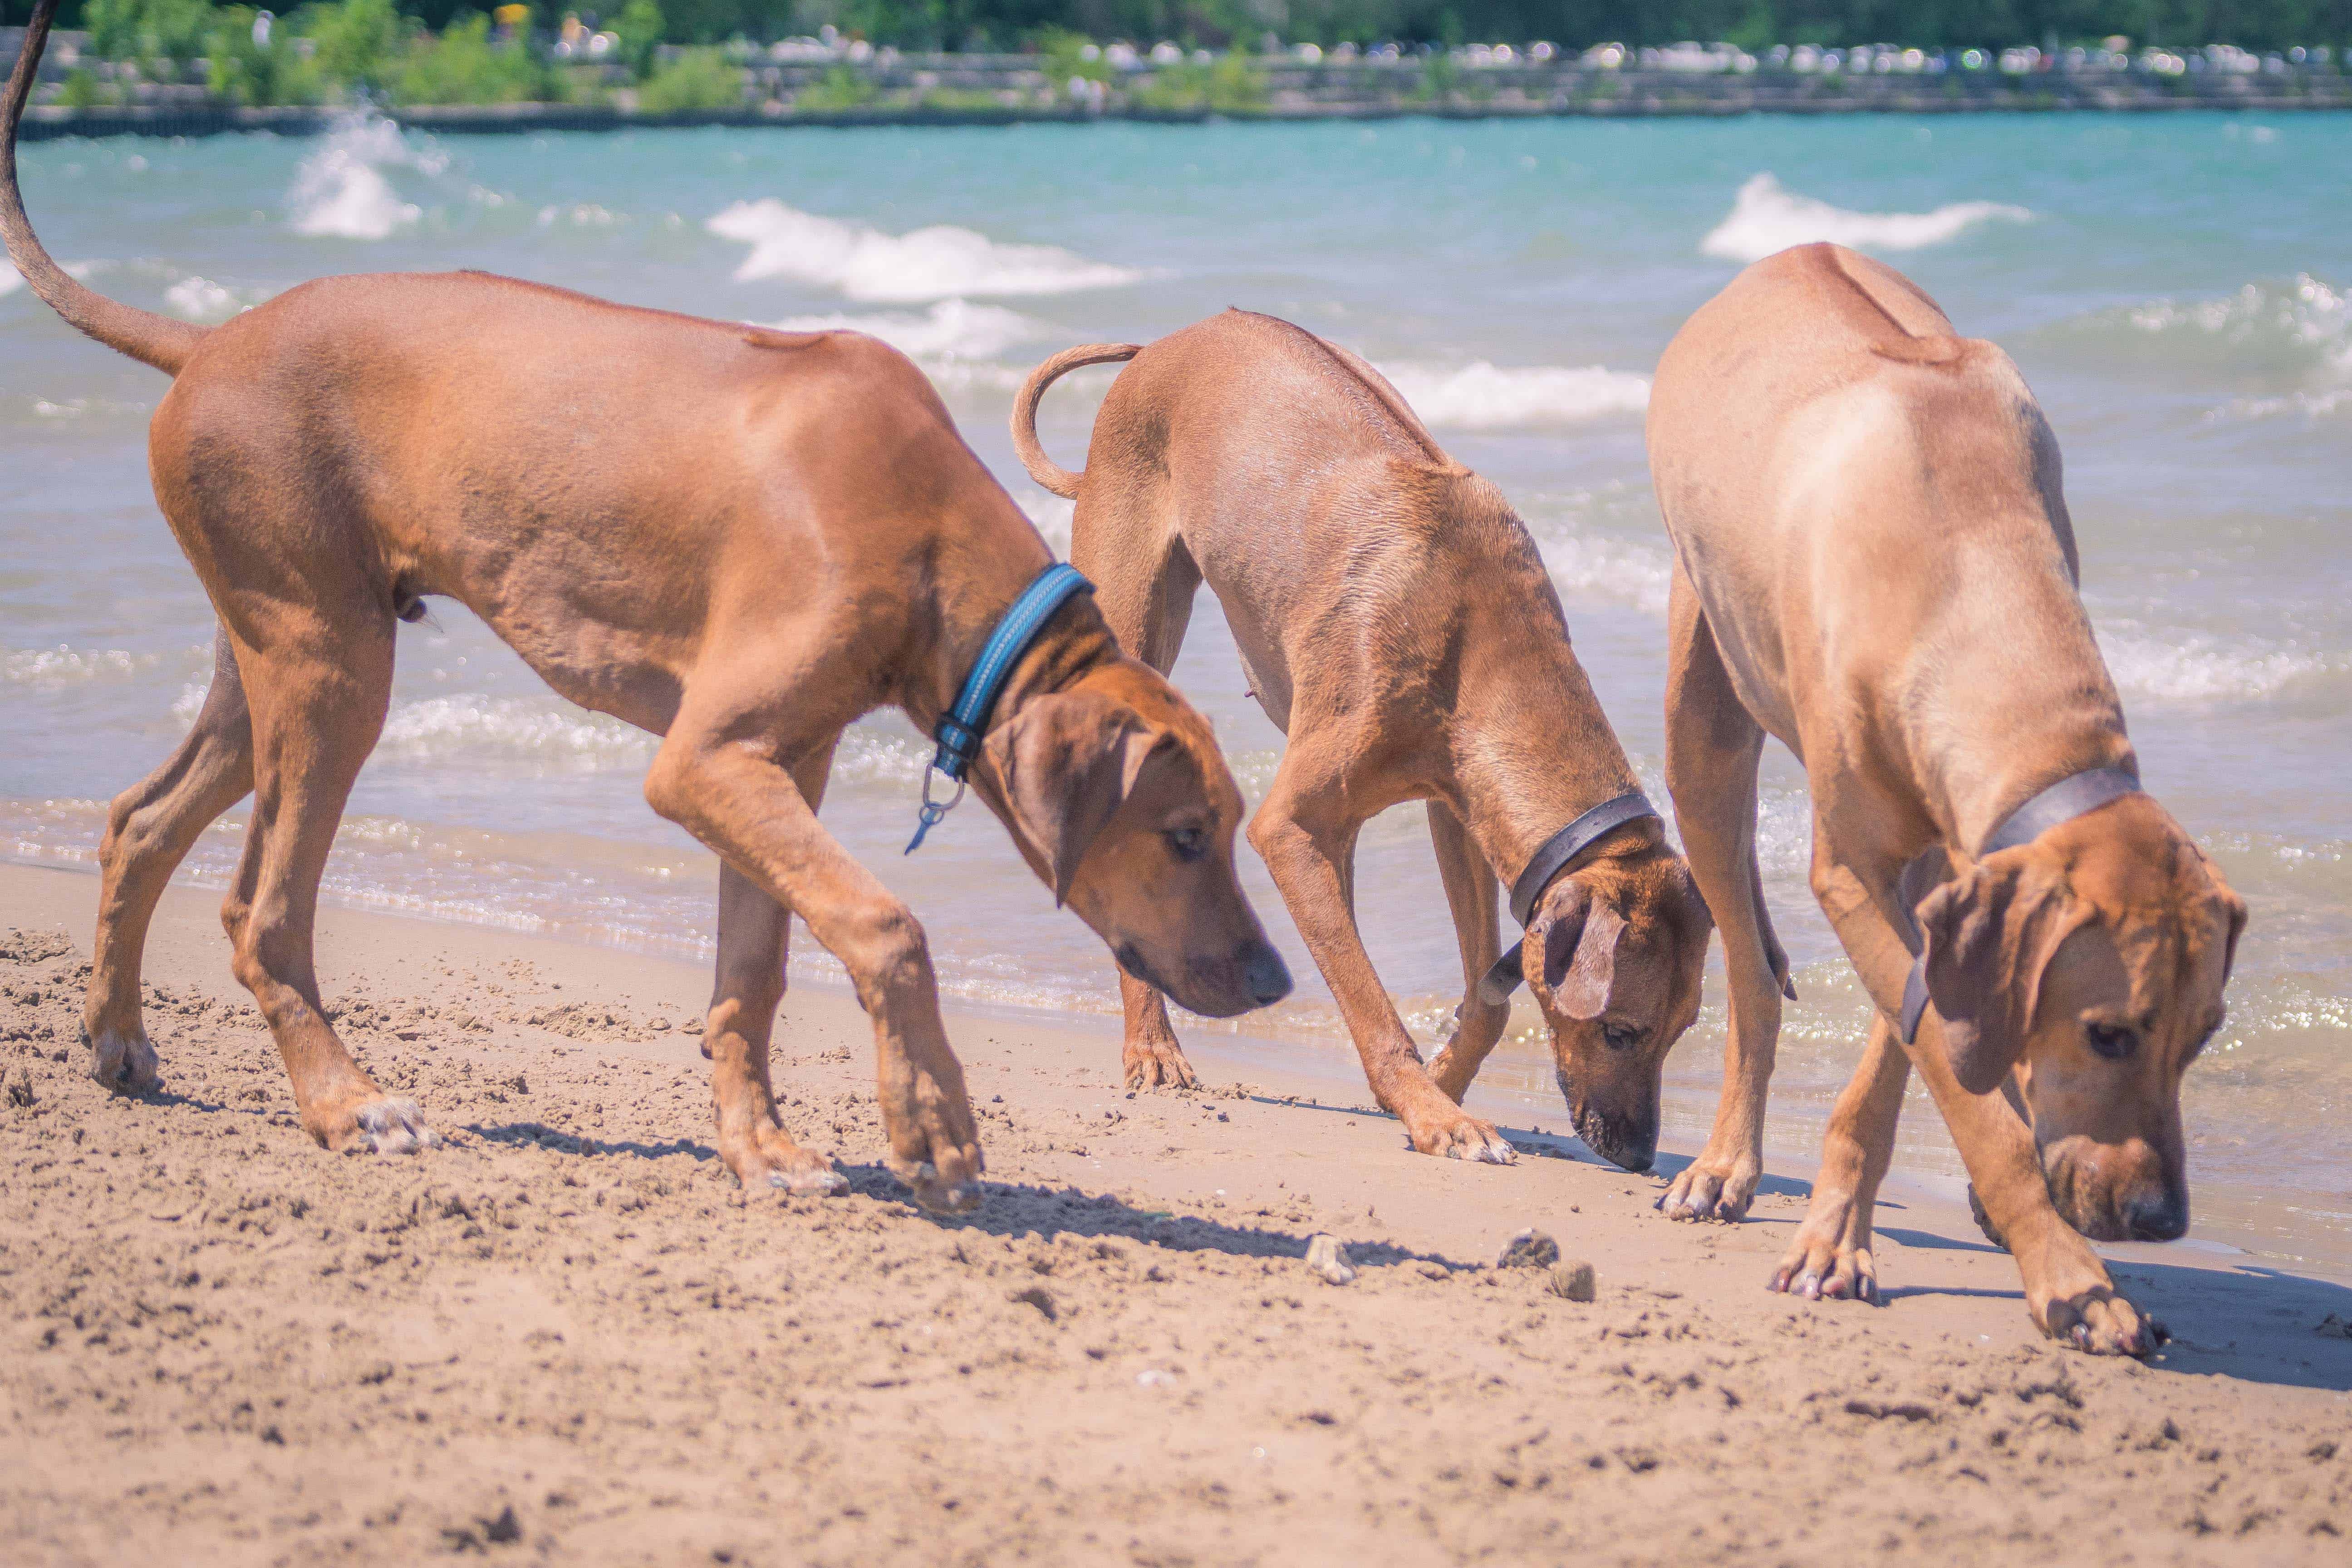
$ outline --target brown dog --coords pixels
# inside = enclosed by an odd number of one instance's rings
[[[1509,1163],[1510,1144],[1457,1105],[1507,1022],[1507,995],[1480,992],[1499,954],[1496,869],[1517,879],[1564,824],[1636,788],[1632,770],[1573,654],[1560,605],[1528,532],[1496,489],[1448,458],[1387,382],[1355,356],[1279,320],[1232,310],[1143,347],[1103,344],[1064,352],[1030,375],[1013,415],[1015,447],[1039,484],[1076,501],[1072,559],[1099,583],[1101,606],[1125,647],[1164,673],[1177,658],[1195,590],[1204,580],[1222,602],[1258,700],[1289,740],[1275,780],[1249,830],[1344,1014],[1375,1094],[1423,1152]],[[1627,1169],[1646,1169],[1654,1154],[1662,1060],[1696,1015],[1708,915],[1655,816],[1639,816],[1600,837],[1528,912],[1523,973],[1550,1027],[1559,1080],[1586,1143]],[[1458,1034],[1427,1069],[1370,963],[1354,921],[1353,849],[1360,826],[1390,805],[1423,799],[1465,965]],[[1035,439],[1034,409],[1046,385],[1076,365],[1129,360],[1097,417],[1083,478],[1055,466]],[[1137,976],[1122,974],[1129,1082],[1192,1081],[1160,995]]]
[[[666,737],[645,784],[647,800],[721,857],[717,976],[708,1026],[720,1155],[745,1186],[835,1189],[842,1178],[782,1129],[767,1068],[792,911],[842,961],[874,1021],[889,1164],[931,1206],[969,1206],[982,1163],[959,1066],[943,1032],[924,934],[910,912],[823,830],[816,816],[836,738],[861,713],[896,704],[928,731],[948,707],[999,616],[1051,559],[1042,539],[960,438],[928,381],[897,352],[855,332],[774,335],[474,274],[334,279],[305,285],[208,333],[97,297],[55,267],[26,224],[16,184],[14,135],[56,0],[43,0],[11,80],[0,135],[0,233],[31,286],[75,327],[176,377],[152,425],[157,498],[220,616],[216,676],[195,727],[167,763],[114,803],[102,848],[104,887],[87,1024],[101,1080],[140,1090],[157,1076],[141,1017],[139,963],[149,917],[172,870],[202,828],[251,791],[257,805],[224,924],[290,1074],[302,1123],[322,1145],[398,1152],[432,1141],[412,1104],[388,1097],[352,1058],[321,1013],[311,957],[316,887],[351,784],[379,734],[391,688],[395,624],[436,593],[474,609],[563,696]],[[1065,604],[1013,670],[971,780],[1060,900],[1194,1009],[1226,1016],[1277,999],[1289,981],[1234,879],[1239,796],[1205,723],[1156,673],[1124,657],[1085,597]]]
[[[1724,1099],[1706,1150],[1661,1201],[1677,1217],[1739,1217],[1754,1191],[1784,971],[1760,896],[1754,857],[1757,761],[1768,731],[1806,762],[1814,813],[1813,889],[1880,1010],[1859,1072],[1837,1102],[1808,1217],[1772,1283],[1808,1295],[1874,1295],[1870,1223],[1911,1067],[1919,1068],[1962,1153],[1988,1225],[2017,1258],[2036,1324],[2090,1351],[2143,1352],[2156,1338],[2084,1240],[2177,1237],[2189,1218],[2178,1094],[2181,1074],[2215,1026],[2245,907],[2181,828],[2137,786],[2137,757],[2076,589],[2078,567],[2054,439],[2016,368],[1996,346],[1958,338],[1938,307],[1894,270],[1832,246],[1815,244],[1758,262],[1694,316],[1665,352],[1654,387],[1647,434],[1659,500],[1677,553],[1670,611],[1668,776],[1692,868],[1725,933],[1732,1024]],[[1928,1013],[1908,1054],[1899,1045],[1907,986]]]

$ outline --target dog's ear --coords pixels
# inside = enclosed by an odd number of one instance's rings
[[[2225,987],[2232,971],[2239,942],[2248,921],[2248,909],[2243,900],[2225,881],[2218,866],[2200,847],[2197,854],[2210,887],[2209,897],[2226,926],[2222,984]]]
[[[1604,1014],[1614,980],[1616,952],[1627,927],[1622,916],[1605,901],[1595,900],[1586,884],[1571,877],[1564,878],[1528,931],[1522,952],[1531,989],[1562,1016],[1585,1022]]]
[[[2014,851],[1975,865],[1962,875],[1936,886],[1918,904],[1915,913],[1925,942],[1924,963],[1929,996],[1940,1017],[1948,1059],[1961,1087],[1983,1095],[1996,1089],[2023,1055],[2047,965],[2066,938],[2095,917],[2095,907],[2073,894],[2056,866],[2030,851]]]
[[[1172,759],[1180,748],[1172,733],[1150,730],[1130,708],[1093,691],[1083,689],[1033,699],[987,736],[982,755],[994,770],[1015,837],[1041,878],[1053,888],[1057,906],[1065,902],[1087,852],[1135,792],[1147,769]]]

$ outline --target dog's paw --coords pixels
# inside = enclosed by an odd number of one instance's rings
[[[1758,1161],[1747,1155],[1729,1161],[1716,1161],[1704,1154],[1677,1175],[1654,1205],[1669,1218],[1680,1221],[1717,1220],[1732,1224],[1743,1218],[1749,1208],[1760,1174]]]
[[[2170,1338],[2161,1323],[2142,1314],[2128,1300],[2102,1286],[2063,1300],[2051,1300],[2034,1314],[2046,1334],[2061,1343],[2092,1355],[2148,1356]]]
[[[1768,1285],[1768,1289],[1809,1300],[1851,1300],[1874,1304],[1880,1300],[1874,1260],[1867,1247],[1809,1238],[1809,1225],[1777,1267]]]
[[[1516,1151],[1492,1124],[1470,1116],[1446,1102],[1444,1110],[1452,1114],[1407,1121],[1407,1134],[1415,1152],[1448,1158],[1504,1165],[1516,1163]]]
[[[1171,1039],[1166,1041],[1128,1042],[1123,1050],[1123,1071],[1125,1087],[1130,1089],[1146,1089],[1157,1088],[1198,1089],[1200,1080],[1180,1046]]]
[[[850,1184],[827,1157],[801,1148],[780,1130],[762,1130],[757,1136],[738,1146],[722,1145],[719,1154],[747,1196],[772,1191],[787,1195],[834,1196],[848,1192]]]
[[[159,1056],[142,1028],[125,1031],[103,1031],[91,1039],[90,1077],[116,1093],[137,1095],[153,1089],[159,1081]]]
[[[382,1097],[353,1106],[341,1120],[341,1125],[322,1140],[331,1151],[348,1153],[402,1154],[418,1152],[439,1146],[442,1140],[424,1121],[418,1106],[409,1100]]]

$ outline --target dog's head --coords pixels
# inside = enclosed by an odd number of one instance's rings
[[[2078,1231],[2096,1240],[2172,1239],[2185,1232],[2189,1215],[2179,1099],[2181,1075],[2223,1018],[2223,994],[2247,909],[2212,864],[2153,798],[2133,794],[1973,864],[1916,902],[1927,983],[1952,1069],[1964,1089],[1981,1095],[2009,1084],[2030,1117],[2053,1205]]]
[[[1599,858],[1552,882],[1528,924],[1521,955],[1523,973],[1549,1028],[1558,1081],[1580,1136],[1593,1152],[1630,1171],[1647,1171],[1656,1152],[1663,1066],[1668,1051],[1696,1017],[1712,920],[1681,856],[1655,842],[1627,854]]]
[[[1206,721],[1152,669],[1123,657],[1097,666],[1060,691],[1030,699],[988,734],[972,782],[1003,819],[1036,874],[1109,945],[1121,967],[1195,1013],[1224,1017],[1269,1005],[1290,993],[1291,977],[1237,884],[1234,846],[1243,802]]]

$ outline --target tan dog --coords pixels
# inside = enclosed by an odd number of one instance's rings
[[[55,3],[43,0],[10,83],[0,135],[0,233],[31,286],[76,328],[176,377],[152,425],[156,495],[221,620],[215,679],[193,731],[163,767],[114,803],[102,848],[104,885],[87,1022],[100,1079],[136,1091],[156,1081],[140,1007],[140,950],[161,889],[198,832],[250,791],[257,799],[238,877],[223,910],[238,978],[251,989],[285,1058],[303,1125],[322,1145],[399,1152],[432,1141],[412,1104],[388,1097],[352,1058],[321,1013],[311,954],[316,889],[350,786],[380,732],[391,688],[396,620],[421,615],[420,596],[446,594],[478,613],[564,697],[666,737],[645,784],[648,801],[722,858],[716,986],[708,1026],[720,1157],[745,1185],[831,1190],[842,1178],[784,1131],[772,1093],[767,1056],[793,911],[843,963],[874,1021],[889,1164],[931,1206],[968,1206],[982,1161],[920,925],[816,820],[834,746],[845,724],[887,704],[930,730],[1003,612],[1051,560],[1045,542],[961,439],[927,380],[897,352],[855,332],[784,335],[638,309],[476,274],[348,278],[310,283],[208,332],[95,296],[57,268],[32,236],[16,186],[14,135]],[[1226,1016],[1278,998],[1289,981],[1234,879],[1239,796],[1204,721],[1152,671],[1124,657],[1084,595],[1064,605],[1013,671],[971,778],[1042,877],[1108,942],[1201,1011]]]
[[[1257,698],[1289,740],[1276,778],[1249,830],[1347,1019],[1373,1090],[1422,1152],[1509,1163],[1509,1142],[1457,1105],[1507,1019],[1507,996],[1479,993],[1499,953],[1496,871],[1516,878],[1564,823],[1636,787],[1633,772],[1571,650],[1563,612],[1533,542],[1499,491],[1447,457],[1386,381],[1355,356],[1276,319],[1231,310],[1144,347],[1106,344],[1066,351],[1034,371],[1015,403],[1015,447],[1037,482],[1076,501],[1072,559],[1098,582],[1100,605],[1125,647],[1164,673],[1177,658],[1195,590],[1204,580],[1223,604]],[[1655,816],[1619,826],[1545,889],[1528,920],[1523,971],[1549,1026],[1559,1083],[1588,1145],[1628,1169],[1647,1169],[1654,1152],[1662,1061],[1697,1010],[1708,916]],[[1426,1069],[1366,953],[1354,920],[1353,849],[1361,826],[1387,806],[1423,799],[1465,965],[1459,1033]],[[1076,365],[1128,360],[1097,417],[1083,478],[1055,466],[1035,439],[1034,409],[1046,384]],[[1192,1080],[1157,992],[1123,973],[1129,1082]]]
[[[1678,1217],[1738,1217],[1753,1193],[1785,971],[1762,903],[1754,857],[1757,763],[1768,731],[1806,762],[1814,813],[1813,889],[1880,1010],[1859,1072],[1837,1102],[1808,1217],[1772,1283],[1808,1295],[1874,1295],[1870,1221],[1911,1067],[1919,1068],[1961,1152],[1991,1232],[2017,1257],[2036,1324],[2092,1351],[2144,1352],[2156,1338],[2083,1237],[2170,1239],[2189,1217],[2178,1095],[2181,1074],[2216,1026],[2244,906],[2176,822],[2143,793],[2021,812],[2063,780],[2135,789],[2137,760],[2076,589],[2078,567],[2054,439],[2012,363],[1992,344],[1960,339],[1936,304],[1894,270],[1835,247],[1815,244],[1758,262],[1694,316],[1665,352],[1654,388],[1647,433],[1659,500],[1677,552],[1670,610],[1668,777],[1691,865],[1725,934],[1732,1021],[1724,1098],[1706,1148],[1661,1203]],[[1907,1056],[1898,1040],[1916,923],[1927,1015]]]

